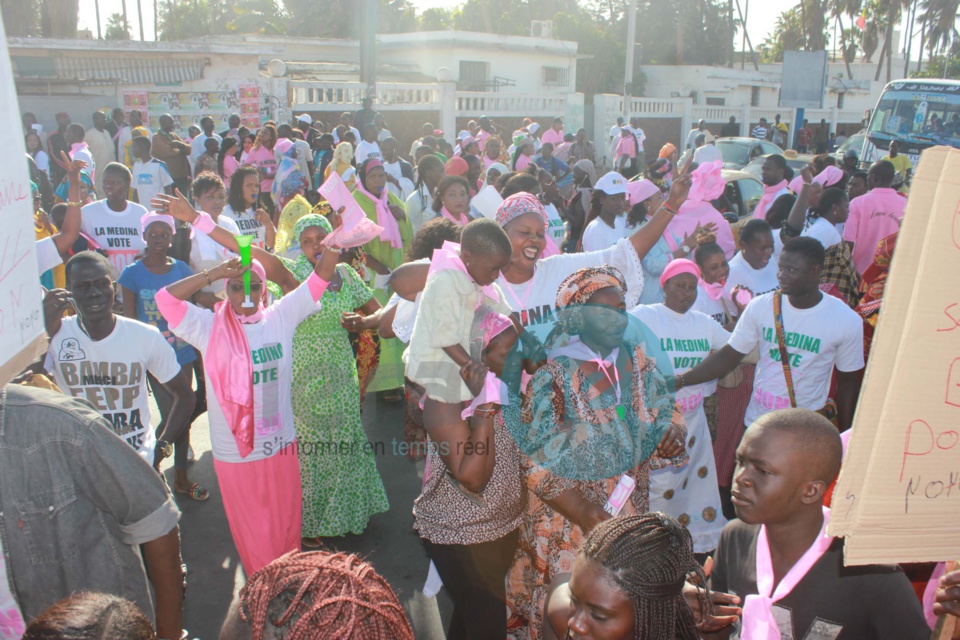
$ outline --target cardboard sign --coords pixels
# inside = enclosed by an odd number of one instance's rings
[[[960,557],[960,398],[960,287],[955,286],[960,269],[960,151],[944,147],[935,147],[925,151],[913,182],[883,299],[881,313],[856,414],[847,455],[834,495],[828,533],[845,537],[844,562],[849,565],[947,560]]]
[[[32,196],[20,114],[5,33],[0,15],[0,96],[0,147],[5,151],[0,156],[0,219],[2,226],[0,233],[0,384],[5,384],[46,350],[47,341],[42,310],[42,297],[35,246]]]

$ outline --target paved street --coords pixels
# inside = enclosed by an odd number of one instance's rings
[[[419,491],[423,470],[404,456],[394,455],[393,442],[403,442],[403,404],[385,404],[370,393],[364,415],[364,422],[368,438],[374,443],[382,442],[385,454],[377,458],[378,467],[387,489],[391,511],[374,517],[363,535],[328,540],[329,544],[339,550],[354,552],[369,559],[395,590],[411,621],[418,639],[443,640],[451,606],[443,591],[436,599],[426,599],[421,591],[430,563],[412,526],[411,506]],[[210,500],[204,503],[193,502],[184,496],[177,496],[182,513],[181,524],[183,556],[189,570],[185,615],[185,626],[193,639],[216,640],[226,611],[233,596],[243,585],[244,577],[228,528],[213,467],[207,423],[205,414],[193,425],[191,440],[197,459],[189,469],[191,480],[199,482],[211,492]],[[172,485],[172,461],[164,467]]]

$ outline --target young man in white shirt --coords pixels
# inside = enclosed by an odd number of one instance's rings
[[[358,166],[370,158],[382,159],[382,155],[378,139],[378,132],[375,124],[369,123],[363,127],[362,135],[362,139],[357,146],[354,155]]]
[[[205,152],[205,146],[206,140],[211,138],[216,140],[218,144],[218,149],[222,142],[222,138],[218,134],[214,133],[215,123],[214,119],[209,116],[204,116],[199,123],[203,133],[197,135],[192,142],[192,147],[189,159],[191,169],[195,168],[197,159]]]
[[[187,376],[182,372],[174,350],[156,327],[114,314],[115,282],[110,273],[110,263],[99,253],[86,251],[73,256],[66,265],[67,290],[52,290],[45,296],[44,307],[48,335],[52,336],[45,364],[64,393],[86,400],[111,423],[114,432],[134,448],[145,460],[157,469],[164,458],[172,454],[172,444],[187,427],[194,409],[195,396]],[[147,386],[147,373],[153,375],[173,397],[170,415],[159,437],[154,433]],[[72,306],[78,311],[77,316],[62,319],[62,312]]]
[[[145,247],[140,220],[148,211],[145,206],[126,200],[132,181],[132,174],[126,166],[118,163],[111,163],[104,168],[103,187],[106,198],[86,205],[81,210],[81,231],[106,252],[109,259],[116,272],[113,277],[118,277],[125,267],[135,261],[137,256]]]
[[[172,194],[173,180],[164,162],[152,157],[151,152],[151,138],[140,136],[132,140],[131,145],[132,152],[136,160],[132,171],[136,202],[148,207],[153,199],[160,193]]]
[[[621,239],[630,236],[630,231],[627,226],[626,216],[623,212],[626,190],[626,178],[615,172],[609,172],[598,180],[594,190],[594,198],[603,198],[599,213],[596,218],[589,222],[584,230],[582,237],[582,248],[584,252],[605,250],[611,248]]]
[[[833,370],[837,370],[836,406],[838,426],[843,431],[850,428],[861,384],[863,366],[863,320],[840,299],[821,293],[819,284],[825,256],[822,244],[814,238],[799,237],[785,243],[779,259],[778,277],[780,290],[754,298],[742,314],[728,344],[686,373],[675,376],[676,389],[720,378],[733,370],[747,354],[759,347],[760,357],[755,376],[753,393],[743,421],[748,425],[768,412],[793,406],[817,411],[826,405]],[[778,334],[782,334],[788,367],[782,361]],[[792,385],[787,380],[785,371],[789,367]],[[779,302],[781,314],[775,313]]]

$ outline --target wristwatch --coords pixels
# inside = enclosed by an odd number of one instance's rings
[[[689,254],[691,251],[690,247],[684,244],[684,245],[681,246],[681,250],[682,249],[684,254]]]
[[[173,456],[173,447],[172,443],[166,441],[159,438],[156,442],[156,450],[159,451],[163,458],[167,458]]]

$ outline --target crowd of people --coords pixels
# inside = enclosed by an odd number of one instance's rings
[[[415,529],[432,563],[430,584],[442,583],[454,605],[448,639],[672,638],[927,638],[936,613],[960,613],[960,573],[933,566],[844,568],[841,541],[826,534],[832,486],[839,473],[905,204],[897,163],[887,158],[863,170],[821,154],[795,176],[782,155],[768,155],[763,164],[764,193],[747,221],[731,225],[717,207],[725,191],[721,159],[703,153],[680,165],[678,146],[709,146],[703,126],[648,161],[639,119],[619,120],[608,134],[614,169],[599,176],[596,148],[584,129],[568,134],[559,116],[544,126],[528,117],[512,132],[484,115],[450,138],[427,122],[406,156],[370,100],[328,132],[308,114],[249,131],[235,114],[221,133],[208,115],[183,140],[166,114],[151,132],[139,112],[94,113],[90,130],[57,113],[59,128],[44,139],[24,115],[49,352],[0,395],[0,503],[0,638],[180,638],[184,581],[180,547],[198,543],[180,532],[177,500],[207,501],[213,490],[189,479],[191,424],[206,411],[219,494],[247,582],[226,615],[221,638],[413,638],[412,628],[391,586],[359,557],[327,551],[324,541],[364,532],[371,518],[392,509],[412,509]],[[413,504],[390,504],[361,415],[368,392],[403,406],[405,451],[422,469],[423,488]],[[169,456],[174,470],[169,487],[158,471]]]

